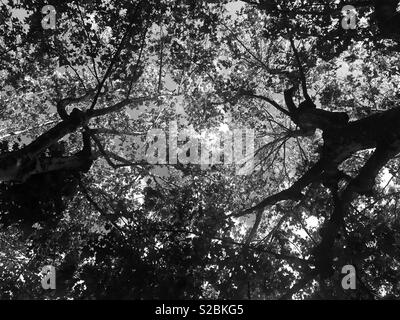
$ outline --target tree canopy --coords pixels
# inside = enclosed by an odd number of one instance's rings
[[[200,299],[383,299],[400,297],[400,221],[398,217],[400,154],[400,17],[398,0],[363,1],[273,0],[236,1],[106,0],[80,1],[2,0],[0,4],[0,299]],[[254,132],[254,152],[247,145],[232,157],[250,156],[239,165],[228,161],[229,155],[204,163],[205,153],[221,151],[221,139],[237,131],[247,133],[234,137],[235,148]],[[45,290],[40,286],[42,267],[49,264],[56,268],[57,289]],[[355,268],[356,289],[346,290],[342,285],[344,265]],[[198,150],[197,142],[207,144],[209,149]],[[251,170],[242,170],[252,158]],[[178,145],[171,143],[178,136]]]

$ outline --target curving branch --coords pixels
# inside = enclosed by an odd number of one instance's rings
[[[309,101],[311,101],[311,99],[308,93],[307,88],[306,76],[305,75],[304,69],[301,62],[298,51],[295,45],[293,38],[290,35],[289,39],[298,67],[299,71],[302,89],[304,98]]]
[[[249,91],[242,90],[240,93],[241,95],[246,96],[253,98],[259,99],[267,102],[277,109],[279,111],[290,117],[292,117],[291,116],[290,112],[285,109],[272,99],[261,95],[256,95]]]
[[[128,131],[122,130],[122,131],[114,129],[104,128],[93,128],[89,130],[91,131],[90,132],[94,134],[101,134],[112,135],[116,135],[123,136],[121,135],[134,136],[139,136],[146,135],[146,133],[144,132]]]
[[[112,73],[114,66],[116,65],[121,53],[125,46],[127,42],[129,42],[132,37],[132,34],[134,30],[134,25],[137,21],[136,19],[132,18],[130,23],[125,32],[118,46],[104,75],[98,86],[98,88],[91,105],[88,110],[93,110],[95,107],[98,99],[101,93],[102,88],[103,88],[106,81]],[[141,9],[142,1],[139,1],[136,5],[135,10],[133,14],[134,18],[138,14],[138,10]]]
[[[255,220],[253,226],[250,231],[244,243],[245,243],[246,246],[250,245],[257,233],[259,227],[261,223],[264,209],[259,209],[257,213],[256,214]]]
[[[69,97],[59,100],[56,105],[56,108],[59,115],[62,120],[68,120],[69,116],[66,111],[66,107],[72,104],[74,104],[82,102],[88,99],[92,95],[94,94],[94,90],[89,90],[83,95],[79,97]]]
[[[270,205],[274,205],[278,202],[285,200],[300,200],[303,196],[301,192],[303,189],[313,182],[320,181],[322,175],[321,175],[327,163],[326,160],[320,160],[311,168],[299,179],[289,188],[268,197],[263,200],[256,205],[237,214],[233,214],[234,217],[239,217],[247,215],[257,210],[262,209]]]
[[[385,143],[379,145],[371,156],[360,170],[357,176],[349,182],[346,188],[340,192],[334,193],[334,209],[329,220],[324,225],[320,231],[321,237],[321,241],[314,250],[314,255],[317,267],[322,277],[329,277],[332,273],[332,250],[334,246],[336,238],[342,227],[344,227],[344,219],[348,213],[352,201],[359,195],[370,194],[375,183],[375,178],[384,165],[396,155],[400,152],[400,147],[398,143],[390,144]]]

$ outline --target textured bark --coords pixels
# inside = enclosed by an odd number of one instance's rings
[[[289,188],[266,198],[251,208],[236,215],[241,216],[258,211],[257,219],[265,207],[286,200],[296,200],[301,198],[303,189],[313,183],[322,183],[331,189],[334,203],[334,209],[329,219],[320,230],[321,241],[314,250],[314,262],[321,277],[326,278],[332,274],[332,251],[337,236],[344,224],[344,219],[348,212],[351,202],[359,195],[370,195],[375,184],[375,178],[384,165],[400,152],[400,111],[399,107],[355,121],[347,123],[343,121],[338,124],[338,113],[326,111],[317,108],[304,110],[303,113],[292,105],[289,109],[295,110],[296,116],[292,118],[300,128],[305,127],[312,130],[319,129],[323,130],[324,145],[321,152],[319,161],[313,166]],[[360,170],[354,179],[338,170],[339,165],[358,151],[372,148],[376,150]],[[347,184],[344,189],[339,190],[339,183],[343,179]],[[254,227],[251,233],[252,238],[254,238]],[[307,124],[301,123],[306,120]]]
[[[70,121],[63,121],[39,137],[30,144],[19,150],[12,152],[5,153],[0,156],[0,181],[6,182],[9,181],[16,181],[23,182],[30,176],[37,173],[44,172],[48,169],[54,170],[55,167],[62,167],[61,163],[66,167],[72,167],[76,165],[76,157],[66,158],[61,162],[57,159],[50,159],[40,160],[40,155],[50,146],[66,135],[75,131],[83,124],[81,123],[74,123]],[[70,163],[66,160],[69,159]]]
[[[77,162],[82,163],[84,157],[77,161],[77,156],[66,157],[62,160],[57,158],[48,158],[41,159],[40,156],[52,145],[68,134],[75,132],[79,128],[86,125],[89,117],[83,112],[76,109],[68,118],[59,123],[26,146],[16,151],[5,153],[0,156],[0,181],[6,182],[9,181],[23,182],[30,176],[41,172],[54,171],[56,167],[60,169],[78,166]]]
[[[87,126],[91,118],[99,117],[119,111],[129,104],[135,104],[154,99],[154,96],[125,99],[111,106],[101,109],[82,111],[78,109],[74,109],[69,116],[64,111],[66,104],[81,101],[87,98],[86,94],[85,96],[74,99],[64,99],[59,106],[59,110],[60,116],[63,120],[41,135],[31,143],[17,151],[10,152],[0,155],[0,181],[7,182],[11,181],[22,182],[32,175],[44,172],[64,169],[81,168],[85,171],[87,166],[94,158],[86,154],[72,155],[68,157],[60,158],[49,158],[41,159],[40,157],[45,151],[48,148],[67,135]]]

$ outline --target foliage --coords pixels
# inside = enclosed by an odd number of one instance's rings
[[[262,215],[243,212],[296,183],[318,159],[327,137],[318,129],[313,136],[305,136],[287,113],[281,111],[272,104],[284,105],[283,91],[300,83],[301,73],[289,40],[294,41],[304,70],[309,92],[318,108],[331,112],[345,112],[353,121],[398,107],[399,61],[398,39],[383,35],[375,18],[373,2],[354,1],[360,22],[356,30],[343,30],[340,24],[341,8],[336,1],[209,1],[110,1],[102,0],[53,2],[57,12],[57,28],[45,30],[41,26],[41,9],[47,1],[8,1],[0,3],[0,93],[1,149],[0,167],[8,165],[7,159],[24,157],[28,147],[60,123],[67,125],[72,118],[63,119],[60,104],[63,99],[68,116],[76,108],[85,111],[85,115],[124,103],[124,107],[89,119],[38,152],[36,159],[64,159],[82,154],[85,144],[80,131],[89,132],[95,157],[86,170],[69,167],[49,172],[36,172],[23,181],[4,181],[0,185],[0,299],[152,299],[195,299],[200,298],[219,299],[365,299],[398,298],[400,228],[398,216],[399,162],[395,155],[379,170],[372,193],[355,196],[332,248],[332,272],[324,276],[318,261],[318,244],[324,241],[323,230],[335,210],[335,198],[329,184],[316,182],[303,187],[300,199],[284,199],[263,207]],[[253,128],[256,133],[255,170],[249,175],[236,175],[235,166],[213,165],[205,170],[196,164],[152,165],[146,162],[147,132],[155,127],[168,132],[170,123],[176,121],[180,130]],[[353,179],[371,155],[372,147],[354,152],[340,164],[340,169]],[[57,269],[57,290],[44,291],[40,285],[40,269],[49,263]],[[349,263],[357,269],[357,290],[343,290],[341,268]]]

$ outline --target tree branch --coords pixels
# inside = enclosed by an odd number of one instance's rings
[[[316,181],[320,178],[322,173],[325,166],[325,161],[320,160],[311,168],[299,179],[289,188],[270,196],[266,198],[256,205],[237,214],[233,214],[234,217],[240,217],[251,213],[256,210],[264,208],[267,206],[272,205],[280,201],[287,200],[299,200],[302,196],[301,191],[307,186],[311,183]]]
[[[248,91],[241,91],[240,94],[254,98],[260,99],[267,102],[277,109],[278,110],[288,116],[291,117],[291,114],[285,109],[278,104],[278,103],[271,99],[267,97],[259,95],[254,94]]]

